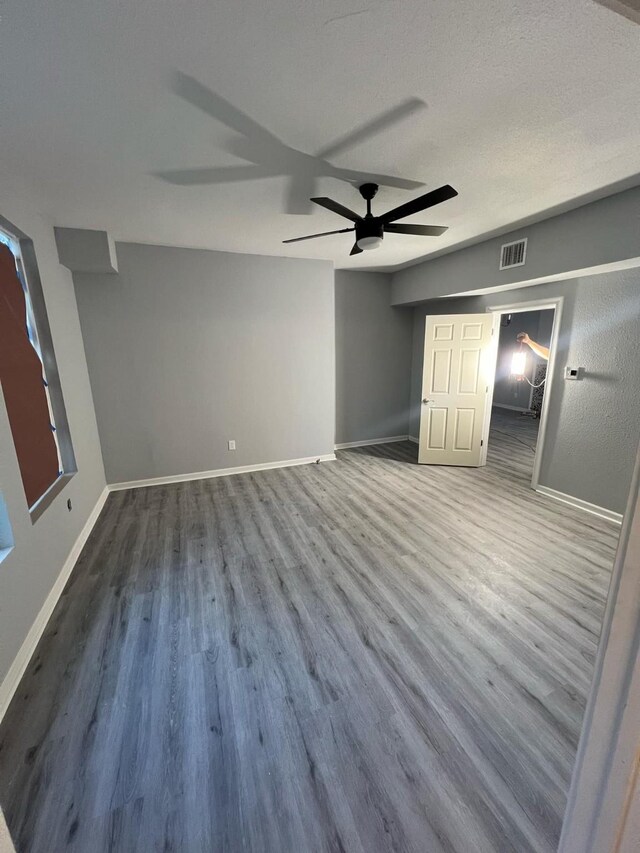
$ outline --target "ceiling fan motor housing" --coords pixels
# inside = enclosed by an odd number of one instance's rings
[[[379,188],[378,184],[372,183],[366,183],[359,186],[359,191],[363,198],[368,201],[372,200],[375,196]]]
[[[384,233],[384,228],[382,223],[378,218],[372,217],[370,218],[365,218],[355,223],[356,241],[369,237],[378,237],[382,240]]]

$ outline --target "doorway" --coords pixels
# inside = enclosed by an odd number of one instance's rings
[[[489,464],[499,465],[516,476],[531,482],[538,449],[539,435],[547,381],[555,308],[549,307],[496,313],[495,322],[497,339],[495,371],[488,441]]]
[[[496,363],[491,404],[488,408],[486,430],[489,454],[499,440],[502,449],[501,464],[508,465],[512,462],[530,482],[532,488],[537,489],[550,402],[562,309],[562,297],[553,300],[491,306],[486,310],[493,315],[496,344]],[[520,340],[523,333],[527,336],[524,341]]]
[[[537,489],[547,420],[547,412],[554,372],[562,305],[562,297],[551,300],[489,306],[484,314],[430,315],[426,317],[418,459],[419,464],[476,467],[484,467],[488,462],[489,436],[492,421],[495,431],[501,418],[509,429],[524,432],[532,448],[527,451],[533,459],[527,479],[533,489]],[[503,339],[504,357],[498,369],[499,384],[497,402],[510,408],[492,409],[500,333],[505,327],[510,331]],[[517,352],[524,365],[519,379],[511,383],[512,359]],[[521,346],[516,338],[520,331],[527,332],[527,342]],[[535,339],[534,335],[549,342],[547,347]],[[531,330],[517,326],[518,320]],[[525,423],[523,412],[533,423]]]

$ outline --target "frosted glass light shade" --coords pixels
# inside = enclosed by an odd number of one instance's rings
[[[373,235],[375,236],[368,236],[362,237],[356,241],[358,246],[362,250],[372,250],[378,248],[382,243],[382,237]]]

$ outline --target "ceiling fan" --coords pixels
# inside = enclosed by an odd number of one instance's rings
[[[364,217],[360,216],[341,204],[327,197],[312,198],[311,201],[355,223],[353,227],[315,234],[283,241],[285,243],[292,243],[340,233],[355,232],[356,240],[350,253],[352,255],[377,248],[381,245],[385,232],[427,236],[439,236],[446,231],[448,227],[413,224],[397,224],[396,220],[401,219],[441,203],[458,195],[457,191],[449,185],[443,186],[391,210],[380,216],[374,216],[371,212],[371,202],[378,190],[378,185],[374,183],[365,183],[358,188],[367,205],[367,211]]]

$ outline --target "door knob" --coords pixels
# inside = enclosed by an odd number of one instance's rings
[[[430,402],[429,399],[425,398],[423,398],[422,401],[423,404],[428,404]]]

